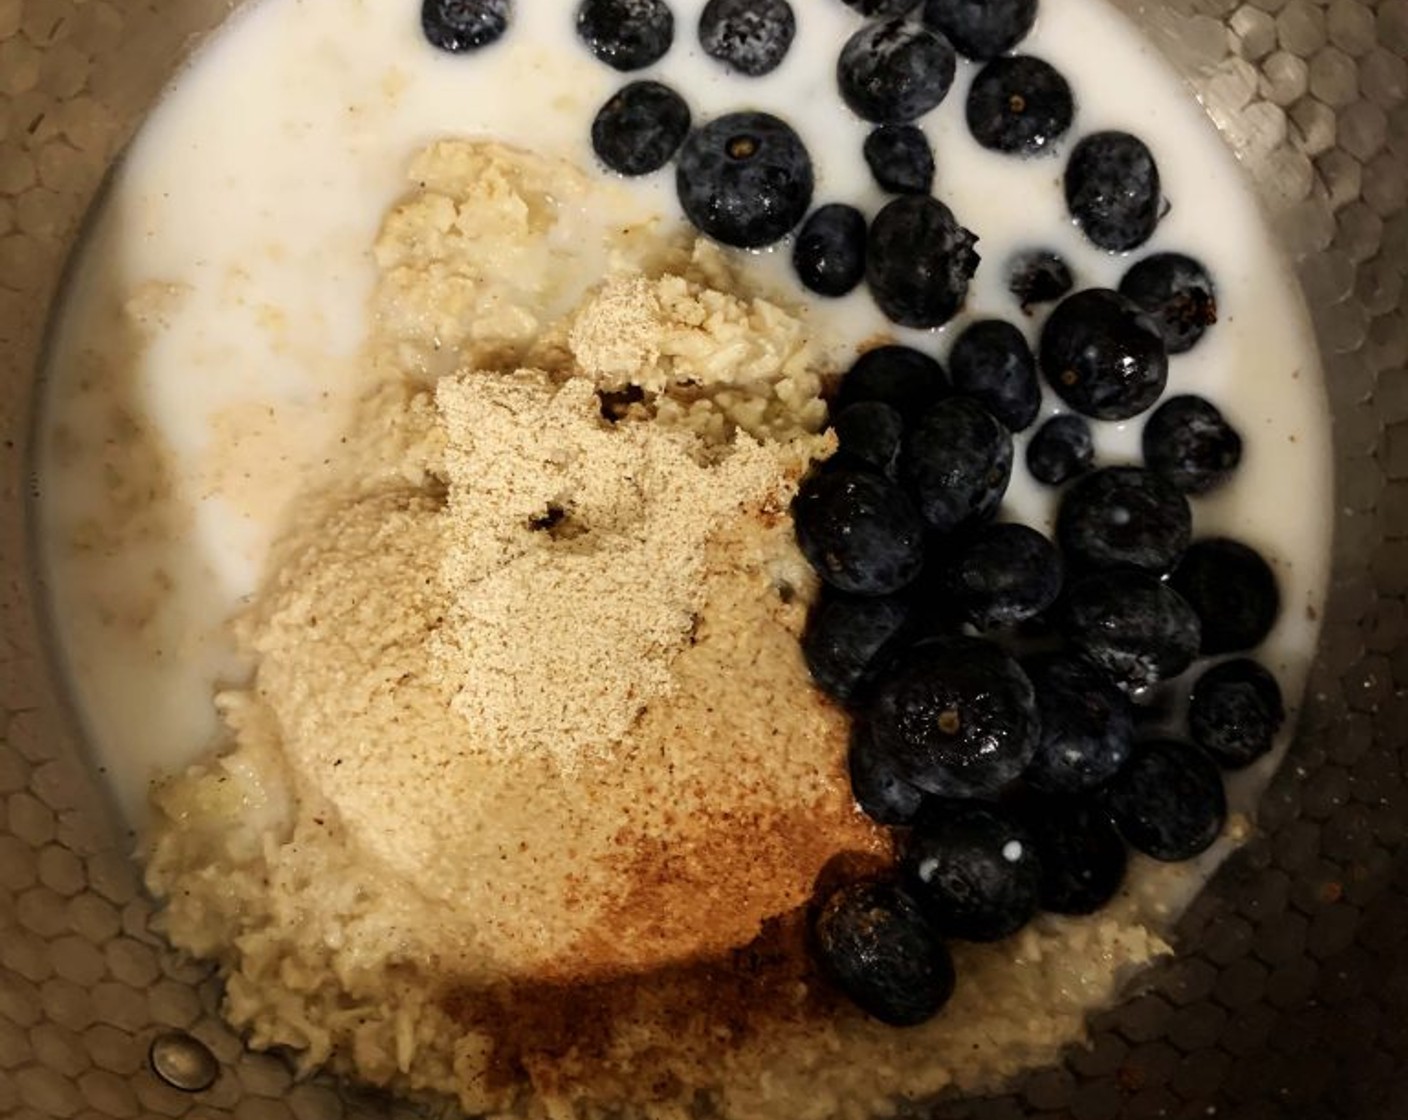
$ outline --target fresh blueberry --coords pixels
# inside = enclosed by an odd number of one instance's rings
[[[582,0],[577,12],[576,23],[578,35],[599,60],[620,71],[632,71],[649,66],[665,55],[672,44],[674,31],[673,13],[665,0]]]
[[[1069,915],[1089,915],[1101,909],[1117,894],[1124,881],[1129,860],[1125,842],[1107,814],[1088,797],[1065,795],[1028,798],[1019,805],[1018,815],[1032,839],[1040,865],[1039,900],[1042,910]]]
[[[1022,310],[1028,313],[1033,305],[1056,302],[1066,295],[1075,284],[1068,266],[1060,256],[1048,250],[1028,250],[1014,256],[1007,265],[1008,289],[1018,301]]]
[[[623,175],[636,176],[650,173],[663,167],[676,152],[688,134],[691,118],[688,106],[674,90],[657,81],[636,81],[628,84],[612,96],[597,113],[591,128],[591,139],[595,153],[608,168]]]
[[[922,792],[902,779],[895,770],[891,758],[877,748],[869,727],[862,719],[852,723],[852,734],[848,757],[848,768],[853,795],[858,805],[870,818],[883,825],[902,827],[912,824],[919,814],[926,798]]]
[[[1075,112],[1070,86],[1057,70],[1043,60],[1029,56],[996,57],[984,66],[970,86],[966,107],[966,120],[971,133],[982,147],[1003,153],[1029,155],[1044,151],[1062,137],[1070,127]]]
[[[1187,860],[1206,850],[1219,837],[1226,819],[1227,807],[1222,778],[1214,762],[1197,745],[1160,738],[1137,744],[1127,764],[1103,791],[1102,800],[1126,840],[1134,849],[1161,861]]]
[[[897,596],[859,597],[828,592],[823,594],[810,611],[801,646],[804,658],[814,680],[822,690],[844,703],[864,693],[887,662],[886,653],[897,646],[909,623],[909,605]]]
[[[874,400],[888,404],[908,420],[921,413],[948,393],[948,382],[944,370],[936,360],[923,352],[902,345],[886,345],[869,350],[859,356],[841,382],[833,407],[838,412],[859,401]]]
[[[1274,625],[1280,609],[1280,594],[1274,574],[1264,558],[1252,548],[1230,539],[1214,538],[1195,542],[1188,549],[1170,579],[1170,583],[1191,606],[1201,621],[1202,631],[1201,653],[1212,655],[1252,649],[1264,640]]]
[[[1054,309],[1043,329],[1039,346],[1041,369],[1057,395],[1076,412],[1101,420],[1126,420],[1150,408],[1162,394],[1167,380],[1167,358],[1158,329],[1144,311],[1117,293],[1106,289],[1085,289],[1066,298]]]
[[[984,525],[959,545],[944,568],[943,587],[966,622],[980,630],[1009,628],[1040,614],[1056,601],[1062,586],[1063,566],[1057,549],[1044,535],[1025,525],[1014,523]]]
[[[882,311],[899,325],[925,329],[943,325],[961,308],[967,296],[968,284],[981,260],[974,248],[978,238],[959,224],[947,206],[930,196],[906,195],[891,200],[876,216],[870,227],[867,249],[867,280],[873,297]]]
[[[823,580],[841,592],[864,595],[885,595],[903,588],[919,574],[924,560],[923,524],[913,505],[898,487],[877,475],[848,471],[817,472],[803,481],[792,507],[798,545]]]
[[[1035,360],[1026,338],[1018,328],[1003,320],[988,319],[974,322],[960,334],[949,354],[950,378],[955,391],[974,397],[987,408],[1011,431],[1022,431],[1033,423],[1040,409],[1041,395]]]
[[[1135,690],[1179,675],[1189,667],[1199,651],[1200,628],[1198,615],[1180,595],[1152,574],[1135,569],[1119,569],[1089,575],[1068,586],[1064,614],[1064,631],[1070,643],[1123,686]]]
[[[828,462],[838,460],[880,473],[891,479],[896,479],[905,426],[903,418],[896,409],[880,401],[860,401],[843,409],[834,416],[833,425],[838,441],[838,455]]]
[[[906,444],[901,458],[901,475],[915,497],[925,521],[938,532],[949,532],[987,519],[996,511],[1010,480],[1013,453],[1012,438],[1007,429],[978,402],[966,397],[954,397],[939,401],[920,417]]]
[[[1019,775],[1030,760],[1040,731],[1032,685],[1016,662],[997,645],[974,638],[949,636],[925,640],[909,650],[902,662],[879,683],[869,714],[876,747],[890,759],[898,775],[908,783],[939,796],[963,797],[995,794]]]
[[[863,156],[876,182],[883,190],[897,194],[928,194],[931,190],[935,174],[935,163],[932,149],[922,129],[912,124],[879,125],[869,133],[863,145]]]
[[[1192,516],[1186,497],[1157,474],[1138,467],[1112,467],[1100,469],[1078,480],[1064,495],[1058,515],[1057,537],[1071,566],[1087,569],[1131,566],[1162,574],[1172,569],[1191,539]]]
[[[720,116],[692,132],[682,145],[677,162],[676,182],[679,199],[687,217],[702,232],[720,242],[740,248],[760,248],[781,239],[803,219],[811,203],[813,187],[812,161],[800,138],[788,124],[767,113],[747,111]]]
[[[813,926],[813,943],[822,969],[851,1001],[872,1017],[891,1026],[914,1026],[933,1018],[951,997],[955,979],[951,957],[913,901],[898,886],[883,882],[850,883],[832,892],[821,904]]]
[[[1096,664],[1077,654],[1041,654],[1023,663],[1035,690],[1041,725],[1039,743],[1024,776],[1031,786],[1047,792],[1076,793],[1094,788],[1110,778],[1127,760],[1134,736],[1134,711],[1130,700]]]
[[[1089,423],[1083,417],[1073,414],[1061,414],[1046,421],[1035,433],[1027,445],[1026,460],[1029,472],[1040,482],[1052,486],[1059,486],[1086,473],[1092,468],[1094,460],[1093,438]]]
[[[847,40],[837,61],[837,80],[844,102],[861,118],[876,123],[905,123],[916,119],[937,106],[948,94],[957,66],[953,48],[945,37],[919,23],[896,18],[867,22]]]
[[[1225,769],[1241,769],[1271,751],[1275,736],[1285,720],[1285,712],[1280,689],[1275,677],[1261,665],[1251,659],[1241,658],[1221,663],[1203,673],[1194,685],[1188,711],[1189,736]]]
[[[868,19],[876,18],[883,19],[903,16],[909,14],[921,0],[842,0],[846,5]]]
[[[1147,466],[1184,493],[1199,494],[1209,492],[1225,482],[1241,461],[1242,438],[1212,403],[1198,396],[1181,395],[1168,398],[1154,411],[1145,424],[1142,435],[1143,453]]]
[[[864,278],[867,226],[864,216],[854,207],[845,204],[833,203],[816,208],[804,221],[797,235],[793,251],[793,263],[800,282],[811,291],[827,297],[841,297],[856,288]]]
[[[1102,131],[1084,137],[1073,149],[1065,171],[1064,186],[1068,211],[1092,243],[1111,252],[1125,252],[1136,248],[1150,238],[1161,216],[1162,199],[1157,164],[1147,146],[1135,136],[1119,131]]]
[[[969,801],[942,801],[927,804],[906,844],[901,866],[903,881],[926,916],[943,935],[984,943],[1000,940],[1018,931],[1037,913],[1039,893],[1040,867],[1035,846],[1027,831],[1011,813],[998,806]]]
[[[1171,354],[1184,353],[1197,343],[1208,327],[1217,321],[1216,293],[1212,280],[1205,267],[1195,259],[1179,253],[1156,253],[1137,262],[1126,272],[1119,285],[1119,291],[1142,307],[1152,316],[1162,332],[1167,350]]]
[[[699,19],[698,36],[705,53],[745,76],[756,77],[769,73],[783,61],[794,39],[796,28],[793,10],[787,0],[709,0]]]
[[[925,0],[922,16],[924,23],[942,32],[960,53],[971,59],[986,60],[1011,51],[1029,32],[1035,20],[1037,0]]]
[[[508,28],[513,16],[513,0],[422,0],[421,21],[423,33],[430,44],[444,51],[457,53],[478,49],[498,41]]]

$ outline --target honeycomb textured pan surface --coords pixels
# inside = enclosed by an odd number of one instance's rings
[[[1323,356],[1333,414],[1337,477],[1334,569],[1320,652],[1297,745],[1261,807],[1261,834],[1228,864],[1179,927],[1180,955],[1094,1024],[1094,1045],[988,1101],[944,1101],[926,1112],[943,1120],[1052,1120],[1401,1118],[1408,1082],[1408,520],[1408,0],[1182,0],[1144,5],[1124,4],[1191,83],[1242,159],[1305,289]],[[46,314],[80,223],[110,164],[180,60],[229,10],[203,0],[0,0],[0,566],[0,1117],[28,1120],[155,1118],[305,1120],[411,1115],[408,1109],[317,1081],[295,1084],[278,1058],[245,1053],[217,1018],[218,988],[201,968],[179,961],[148,929],[149,908],[127,854],[131,847],[86,764],[47,667],[29,563],[27,443]],[[163,1083],[147,1065],[152,1040],[172,1030],[187,1031],[211,1049],[221,1070],[208,1090],[188,1094]]]

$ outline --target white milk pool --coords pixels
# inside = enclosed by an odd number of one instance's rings
[[[356,368],[374,271],[369,250],[384,212],[403,190],[409,156],[435,137],[486,135],[595,166],[587,138],[592,114],[625,78],[595,61],[574,37],[571,4],[520,3],[509,35],[481,53],[449,56],[424,43],[416,0],[260,0],[240,12],[173,84],[123,161],[81,252],[55,329],[41,436],[42,562],[58,641],[91,742],[131,823],[139,828],[150,779],[194,760],[215,745],[214,687],[242,674],[226,622],[258,585],[265,557],[306,468],[319,462],[362,384]],[[1005,286],[1005,261],[1017,249],[1050,247],[1070,262],[1080,286],[1113,286],[1135,256],[1176,249],[1202,259],[1218,283],[1221,320],[1192,352],[1171,358],[1169,390],[1209,395],[1244,435],[1247,453],[1232,486],[1194,502],[1196,535],[1228,533],[1264,551],[1282,582],[1284,613],[1260,656],[1278,675],[1294,709],[1315,640],[1329,547],[1330,458],[1321,377],[1302,306],[1230,154],[1192,96],[1131,28],[1099,0],[1044,0],[1036,29],[1020,49],[1054,63],[1074,87],[1078,115],[1056,158],[1015,159],[983,151],[968,137],[962,106],[975,68],[964,62],[946,102],[922,121],[937,153],[936,193],[979,238],[980,267],[964,316],[1022,318]],[[873,214],[883,201],[859,154],[868,126],[845,109],[834,86],[834,57],[859,18],[838,0],[801,0],[796,41],[782,67],[761,80],[730,76],[700,50],[693,32],[703,0],[674,0],[677,39],[665,59],[644,73],[681,89],[699,121],[739,107],[771,110],[795,124],[817,164],[817,203],[846,200]],[[1067,219],[1059,185],[1064,156],[1079,135],[1111,126],[1137,132],[1154,150],[1172,208],[1150,243],[1131,257],[1111,256],[1089,245]],[[932,335],[893,331],[864,292],[812,307],[817,329],[843,348],[888,333],[942,356],[963,319]],[[1052,495],[1023,477],[1021,436],[1007,511],[1051,531]],[[1142,417],[1126,424],[1096,424],[1102,462],[1135,460]],[[630,185],[642,208],[679,221],[669,170]],[[802,301],[785,249],[752,260],[764,279]],[[1233,798],[1244,807],[1275,765],[1275,755],[1236,779]]]

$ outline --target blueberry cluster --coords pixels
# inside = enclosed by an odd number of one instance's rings
[[[1162,393],[1171,332],[1183,330],[1186,306],[1207,327],[1213,292],[1205,270],[1185,257],[1136,262],[1120,293],[1091,288],[1066,297],[1049,316],[1035,355],[1016,326],[1001,320],[974,321],[954,340],[945,365],[917,349],[888,345],[863,353],[840,383],[832,407],[837,450],[804,478],[792,510],[799,546],[824,583],[801,643],[815,683],[853,715],[849,768],[856,802],[877,822],[895,828],[901,857],[894,877],[844,884],[820,898],[814,920],[815,950],[828,975],[865,1011],[888,1024],[913,1024],[935,1015],[954,989],[948,940],[994,941],[1014,934],[1039,911],[1089,915],[1111,900],[1123,884],[1129,849],[1163,861],[1187,860],[1207,849],[1222,830],[1227,810],[1221,770],[1245,767],[1268,752],[1286,714],[1275,677],[1250,657],[1222,660],[1196,677],[1181,728],[1160,727],[1159,707],[1200,657],[1252,650],[1268,636],[1280,609],[1276,579],[1263,557],[1240,541],[1194,538],[1191,499],[1225,483],[1240,461],[1241,439],[1211,402],[1189,395],[1167,397],[1146,419],[1140,464],[1096,465],[1090,420],[1129,418],[1151,408]],[[1041,378],[1074,409],[1048,420],[1027,443],[1027,468],[1040,483],[1062,486],[1054,541],[1027,525],[997,519],[1014,467],[1014,433],[1033,426],[1041,403]]]

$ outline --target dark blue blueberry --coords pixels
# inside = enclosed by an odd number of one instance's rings
[[[928,194],[931,190],[935,174],[935,163],[932,149],[922,129],[910,124],[878,126],[869,133],[863,145],[863,156],[876,182],[883,190],[897,194]]]
[[[1146,313],[1118,293],[1104,289],[1085,289],[1066,298],[1054,309],[1043,328],[1039,350],[1041,370],[1059,397],[1076,412],[1101,420],[1126,420],[1147,410],[1157,401],[1166,386],[1168,361],[1158,329]]]
[[[909,623],[909,605],[897,596],[859,597],[827,592],[812,607],[801,643],[804,658],[814,680],[820,688],[841,702],[848,703],[866,691],[899,643]]]
[[[984,60],[1009,52],[1027,35],[1034,23],[1037,5],[1036,0],[925,0],[922,16],[924,22],[947,36],[957,50],[968,58]]]
[[[1193,395],[1181,395],[1166,399],[1147,420],[1142,433],[1143,454],[1148,467],[1184,493],[1199,494],[1211,491],[1227,480],[1242,460],[1242,438],[1211,402]]]
[[[823,900],[813,926],[813,944],[822,969],[843,993],[865,1013],[891,1026],[914,1026],[933,1018],[951,997],[955,978],[950,954],[907,894],[896,885],[883,882],[866,882],[843,885]]]
[[[880,824],[898,827],[908,826],[917,818],[926,799],[925,795],[898,775],[889,756],[878,749],[868,726],[862,719],[853,722],[848,759],[848,769],[854,798],[863,812]]]
[[[876,216],[870,228],[867,250],[867,279],[871,293],[880,309],[896,324],[924,329],[943,325],[964,305],[970,280],[981,259],[975,250],[976,236],[958,223],[949,208],[930,196],[904,195],[890,201]]]
[[[858,209],[845,204],[834,203],[820,206],[806,218],[798,232],[793,251],[793,263],[800,282],[808,289],[820,295],[834,298],[847,294],[858,286],[864,278],[867,231],[867,221]]]
[[[948,532],[985,520],[997,510],[1010,480],[1013,453],[1012,438],[1007,429],[978,402],[966,397],[954,397],[940,401],[922,415],[907,442],[901,459],[901,474],[916,499],[924,519],[935,531]]]
[[[1063,567],[1057,548],[1042,534],[1025,525],[1010,522],[983,526],[957,546],[945,567],[943,581],[945,590],[966,622],[980,630],[1009,628],[1038,615],[1054,604],[1062,587]]]
[[[1015,255],[1007,265],[1008,289],[1018,301],[1023,311],[1027,313],[1032,305],[1054,302],[1065,296],[1075,284],[1070,269],[1060,256],[1048,250],[1030,250]]]
[[[1161,216],[1162,199],[1157,164],[1147,146],[1136,137],[1121,131],[1104,131],[1085,136],[1072,151],[1065,171],[1064,188],[1068,210],[1087,238],[1099,247],[1112,252],[1128,252],[1149,240]]]
[[[876,747],[890,759],[897,774],[906,782],[939,796],[961,797],[993,795],[1017,777],[1031,760],[1039,730],[1033,687],[1017,663],[998,646],[980,639],[950,636],[926,640],[913,647],[879,684],[869,714]]]
[[[624,175],[637,176],[656,171],[665,165],[678,149],[688,133],[691,121],[690,111],[683,99],[670,87],[655,81],[637,81],[628,84],[612,96],[597,113],[591,128],[591,140],[596,155],[610,169]]]
[[[924,559],[923,523],[911,502],[897,486],[874,474],[844,471],[818,472],[804,480],[792,505],[798,546],[824,581],[842,592],[864,595],[885,595],[907,586],[920,572]]]
[[[1162,738],[1137,744],[1127,764],[1103,791],[1102,800],[1126,840],[1134,849],[1161,861],[1183,861],[1208,849],[1222,831],[1228,810],[1221,776],[1213,760],[1196,745]]]
[[[903,418],[893,407],[880,401],[860,401],[843,409],[834,416],[833,425],[838,441],[838,455],[828,462],[839,460],[880,473],[891,479],[896,479],[905,426]]]
[[[1192,515],[1186,498],[1159,475],[1139,467],[1111,467],[1098,470],[1076,481],[1064,494],[1058,515],[1057,538],[1073,568],[1091,569],[1130,566],[1161,574],[1170,571],[1191,540]]]
[[[1062,627],[1069,642],[1124,687],[1137,689],[1178,676],[1190,666],[1198,652],[1200,636],[1199,618],[1187,601],[1155,576],[1136,569],[1120,569],[1088,575],[1068,586]]]
[[[833,407],[838,412],[859,401],[876,400],[891,405],[909,422],[948,393],[947,376],[939,363],[927,354],[906,346],[886,345],[869,350],[859,356],[841,381]]]
[[[577,9],[576,26],[578,35],[599,60],[619,71],[632,71],[649,66],[664,56],[672,45],[674,29],[673,13],[665,0],[583,0]]]
[[[966,119],[971,134],[984,148],[1008,154],[1031,155],[1046,150],[1067,132],[1074,117],[1074,104],[1069,84],[1054,67],[1040,59],[1029,56],[997,57],[984,66],[971,85],[966,105]]]
[[[1211,655],[1252,649],[1264,640],[1274,625],[1280,609],[1280,595],[1275,576],[1264,558],[1252,548],[1230,539],[1216,538],[1197,541],[1189,547],[1170,579],[1171,585],[1186,599],[1202,622],[1201,652]]]
[[[1159,326],[1169,354],[1184,353],[1198,342],[1208,327],[1217,321],[1216,292],[1210,275],[1200,262],[1182,253],[1156,253],[1136,263],[1126,272],[1119,285],[1120,292],[1145,309]]]
[[[687,218],[702,232],[720,242],[742,248],[760,248],[781,239],[802,220],[811,204],[814,176],[810,156],[796,132],[782,120],[763,112],[737,112],[718,117],[692,132],[678,153],[676,181],[678,195]]]
[[[1261,665],[1251,659],[1241,658],[1221,663],[1203,673],[1194,686],[1188,709],[1189,736],[1225,769],[1240,769],[1268,753],[1286,716],[1280,689],[1275,677]]]
[[[456,53],[477,49],[496,42],[507,30],[513,15],[513,0],[422,0],[421,22],[424,35],[432,45],[447,52]]]
[[[919,23],[894,18],[867,22],[848,39],[837,61],[837,81],[844,101],[860,118],[876,123],[905,123],[916,119],[937,106],[949,92],[957,63],[949,40]]]
[[[1018,931],[1037,913],[1041,865],[1031,836],[1014,815],[998,806],[969,801],[943,801],[927,804],[906,843],[901,867],[904,884],[929,920],[944,935],[971,941],[988,942],[1000,940]]]
[[[707,54],[745,76],[756,77],[769,73],[783,61],[794,39],[796,28],[793,10],[787,0],[709,0],[700,17],[698,32],[700,43]]]
[[[1042,727],[1038,745],[1024,776],[1031,786],[1047,792],[1074,793],[1092,789],[1110,778],[1127,760],[1134,737],[1134,710],[1128,698],[1101,668],[1082,656],[1066,653],[1037,655],[1023,663],[1034,688]]]
[[[1089,423],[1083,417],[1073,414],[1063,414],[1050,418],[1036,431],[1027,445],[1026,458],[1029,473],[1040,482],[1052,486],[1059,486],[1088,472],[1094,464],[1094,443]]]
[[[1030,834],[1040,863],[1039,900],[1041,908],[1049,912],[1070,915],[1093,914],[1114,898],[1124,881],[1129,861],[1125,842],[1107,814],[1090,797],[1062,795],[1029,798],[1021,803],[1017,813]]]
[[[974,322],[960,334],[949,354],[950,379],[955,391],[975,398],[1012,431],[1022,431],[1033,423],[1040,409],[1041,393],[1034,356],[1024,334],[1012,324],[1002,320],[991,319]]]

